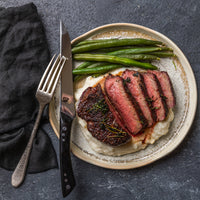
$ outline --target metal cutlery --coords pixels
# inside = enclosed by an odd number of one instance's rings
[[[72,66],[71,43],[69,36],[66,29],[62,23],[61,21],[60,24],[60,51],[61,55],[65,56],[67,59],[61,75],[61,101],[60,106],[61,104],[60,111],[60,166],[61,180],[63,197],[67,196],[73,189],[75,186],[75,179],[73,173],[71,161],[70,148],[70,137],[71,127],[73,120],[75,117],[75,112],[73,92],[73,85]]]
[[[55,55],[54,55],[46,69],[42,77],[36,92],[36,97],[39,103],[39,110],[29,141],[23,154],[22,155],[20,160],[17,166],[12,175],[11,182],[11,184],[15,187],[16,187],[20,186],[23,181],[25,177],[30,154],[32,147],[33,142],[36,135],[39,124],[42,114],[44,108],[46,104],[48,104],[51,100],[58,81],[64,65],[66,60],[67,60],[66,57],[59,55],[55,60]]]

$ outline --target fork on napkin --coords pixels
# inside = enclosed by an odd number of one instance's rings
[[[59,55],[58,56],[54,62],[55,55],[54,55],[46,69],[42,77],[37,89],[36,93],[36,97],[39,103],[39,109],[37,117],[31,134],[30,138],[23,154],[22,155],[18,164],[12,175],[11,182],[14,187],[17,187],[21,185],[25,177],[27,167],[33,143],[33,141],[37,133],[38,128],[43,111],[45,106],[50,102],[52,98],[58,81],[64,65],[66,60],[67,59],[63,56]]]

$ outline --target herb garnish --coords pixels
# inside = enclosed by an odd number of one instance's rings
[[[125,81],[128,83],[132,82],[131,81],[130,77],[127,77],[127,79]]]
[[[89,109],[88,112],[94,112],[92,111],[96,112],[100,110],[103,114],[106,114],[109,110],[108,106],[105,101],[105,99],[102,99],[100,100],[93,105],[92,108]]]
[[[162,107],[152,107],[152,110],[157,110],[161,108]]]
[[[110,138],[114,138],[125,137],[124,135],[123,135],[110,135],[106,137]]]
[[[123,85],[127,84],[125,83],[130,83],[131,81],[130,77],[125,78],[127,79],[123,79]]]
[[[134,77],[138,77],[139,73],[137,72],[133,74]]]
[[[111,126],[107,124],[102,121],[102,123],[100,124],[104,125],[105,129],[106,129],[110,132],[116,134],[114,135],[110,135],[106,137],[123,137],[127,136],[123,134],[126,134],[126,132],[122,130],[118,129],[115,127]]]
[[[144,122],[143,120],[142,120],[139,121],[143,126]]]
[[[154,100],[148,97],[146,97],[145,100],[149,102],[152,102]]]
[[[167,99],[169,99],[167,97],[162,94],[159,96],[166,100]]]

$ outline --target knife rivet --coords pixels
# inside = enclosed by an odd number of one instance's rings
[[[67,103],[69,100],[69,98],[67,97],[63,97],[63,102]]]
[[[69,189],[72,187],[70,185],[66,185],[66,189],[70,190]]]
[[[63,137],[62,141],[65,142],[65,139]]]
[[[62,129],[64,131],[66,131],[67,129],[64,125]]]
[[[64,172],[64,176],[67,176],[66,172],[65,174]]]
[[[64,179],[65,182],[68,182],[68,179]]]
[[[65,137],[65,133],[62,133],[62,137]]]

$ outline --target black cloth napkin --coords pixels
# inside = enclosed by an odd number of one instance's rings
[[[35,97],[36,90],[41,77],[50,60],[50,55],[43,26],[39,16],[38,15],[36,6],[32,3],[20,7],[0,8],[0,166],[9,170],[13,170],[16,166],[26,146],[32,130],[38,110],[38,103]],[[28,171],[30,173],[35,173],[58,167],[57,162],[56,154],[50,139],[40,125],[37,135],[34,142],[29,162]],[[49,121],[43,117],[41,125]]]

